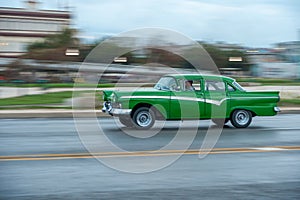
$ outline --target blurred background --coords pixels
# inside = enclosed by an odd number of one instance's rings
[[[56,1],[18,0],[8,1],[0,0],[0,98],[4,98],[47,93],[54,88],[65,88],[65,90],[54,90],[50,92],[68,92],[75,82],[84,84],[88,88],[89,80],[98,80],[100,75],[104,73],[99,82],[99,87],[113,87],[116,82],[120,80],[125,83],[142,82],[151,85],[162,75],[167,73],[163,66],[175,68],[180,73],[193,73],[193,67],[190,63],[176,54],[156,48],[138,49],[116,57],[111,60],[111,70],[105,70],[106,65],[96,60],[89,59],[85,64],[85,70],[81,70],[79,76],[85,78],[78,78],[78,69],[89,54],[96,46],[106,39],[112,38],[121,32],[141,27],[160,27],[178,31],[201,44],[210,55],[216,64],[220,73],[235,78],[245,86],[261,86],[276,85],[275,89],[284,91],[289,103],[298,103],[298,87],[281,88],[285,86],[298,86],[300,78],[300,29],[298,9],[299,1],[290,1],[286,3],[282,1],[212,1],[208,2],[200,1],[168,1],[161,3],[154,1],[129,1],[125,3],[121,1],[100,1],[90,0],[88,4],[78,0],[70,1]],[[127,38],[132,42],[116,44],[121,48],[126,48],[134,42],[135,38]],[[169,44],[174,50],[182,48],[179,44]],[[135,68],[134,73],[128,73],[124,74],[124,70]],[[0,105],[5,107],[6,103],[0,101]],[[117,47],[107,46],[107,50]],[[253,89],[267,89],[257,87]]]

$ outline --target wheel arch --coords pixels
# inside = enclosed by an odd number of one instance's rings
[[[239,110],[245,110],[251,113],[252,117],[254,117],[258,115],[255,113],[256,112],[251,109],[238,107],[236,107],[234,108],[230,111],[230,113],[229,117],[231,118],[231,117],[234,112],[234,111]]]
[[[139,103],[137,104],[133,107],[133,108],[131,112],[131,116],[132,118],[134,114],[137,109],[143,107],[152,108],[155,114],[155,117],[158,119],[166,119],[166,114],[164,115],[162,111],[163,107],[158,105],[153,105],[149,103]]]

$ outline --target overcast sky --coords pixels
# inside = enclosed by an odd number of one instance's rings
[[[171,29],[175,30],[195,40],[203,40],[212,42],[221,41],[240,44],[252,47],[269,47],[273,44],[278,42],[300,40],[300,0],[126,0],[38,0],[42,3],[38,6],[43,9],[57,9],[68,5],[74,12],[73,26],[81,30],[81,36],[89,39],[98,38],[107,35],[115,35],[121,32],[128,31],[134,29],[148,27],[157,27]],[[0,0],[0,6],[7,6],[24,7],[24,0]]]

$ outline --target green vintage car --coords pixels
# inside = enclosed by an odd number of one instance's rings
[[[133,127],[141,129],[148,129],[152,127],[156,120],[181,120],[210,119],[219,126],[222,126],[230,120],[233,126],[237,128],[245,128],[249,126],[254,116],[272,116],[277,114],[281,110],[276,106],[280,99],[278,91],[246,91],[233,79],[225,76],[190,74],[172,74],[163,76],[152,89],[148,89],[144,88],[133,91],[117,91],[109,90],[103,91],[103,95],[104,103],[102,111],[114,116],[119,117],[119,121],[124,125],[128,127]]]

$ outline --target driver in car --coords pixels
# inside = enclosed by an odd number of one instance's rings
[[[193,81],[192,80],[189,80],[185,81],[185,90],[188,91],[194,91],[195,89],[192,84],[193,84]]]

